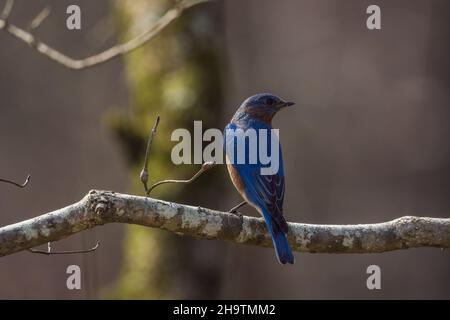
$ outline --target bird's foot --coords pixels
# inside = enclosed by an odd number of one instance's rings
[[[247,203],[248,202],[244,201],[240,203],[229,210],[228,212],[236,215],[242,217],[243,214],[237,211],[238,209],[247,204]]]
[[[243,213],[236,211],[230,211],[228,212],[240,218],[241,218],[245,215]]]

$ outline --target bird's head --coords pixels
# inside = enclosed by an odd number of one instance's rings
[[[261,120],[265,122],[270,123],[274,115],[280,110],[285,107],[294,105],[294,102],[288,102],[275,95],[268,93],[261,93],[250,97],[243,102],[240,108],[242,112],[254,118]]]

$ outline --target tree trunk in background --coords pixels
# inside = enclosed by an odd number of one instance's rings
[[[147,45],[125,57],[128,83],[131,98],[127,111],[109,114],[109,122],[118,137],[131,169],[130,179],[134,182],[132,192],[143,195],[143,188],[138,178],[143,163],[146,141],[157,114],[161,115],[161,122],[152,144],[149,165],[150,182],[171,178],[183,179],[192,176],[201,165],[175,165],[171,160],[171,150],[178,142],[171,142],[171,134],[175,129],[184,128],[193,133],[194,120],[202,121],[203,130],[221,126],[218,115],[221,107],[220,44],[217,27],[219,13],[216,6],[205,4],[188,10]],[[197,240],[187,237],[181,237],[158,230],[135,226],[127,226],[126,233],[124,264],[121,277],[109,296],[116,298],[217,298],[223,272],[222,251],[223,244]],[[219,168],[215,168],[189,185],[166,185],[155,189],[150,196],[206,207],[220,208],[223,177]],[[129,38],[144,26],[150,25],[174,4],[170,1],[123,0],[116,2],[115,16],[124,38]]]

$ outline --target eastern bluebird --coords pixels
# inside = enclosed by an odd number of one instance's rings
[[[282,210],[285,185],[283,163],[278,137],[275,136],[276,141],[271,141],[272,118],[279,110],[294,103],[285,101],[274,95],[265,93],[255,95],[245,100],[235,113],[230,123],[225,127],[224,142],[228,170],[233,184],[242,197],[260,213],[264,218],[273,242],[278,260],[281,264],[294,263],[294,258],[286,236],[289,229]],[[262,163],[260,157],[261,151],[267,156],[272,155],[271,142],[276,142],[279,155],[277,169],[274,174],[265,175],[260,173],[262,168],[267,168],[267,164]],[[257,144],[250,147],[247,137],[244,144],[245,150],[237,150],[238,147],[236,129],[241,129],[245,134],[250,128],[257,132]],[[251,163],[249,152],[257,150],[257,159]],[[237,161],[237,154],[241,151],[245,152],[245,161]],[[261,138],[258,133],[261,129],[267,132],[266,138]],[[266,143],[261,144],[260,139],[267,139]]]

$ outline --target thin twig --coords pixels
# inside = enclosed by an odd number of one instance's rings
[[[49,16],[51,9],[49,6],[47,6],[33,19],[29,26],[28,31],[34,30],[38,28],[47,17]]]
[[[154,124],[154,125],[150,133],[147,143],[145,155],[143,168],[140,174],[140,179],[144,186],[146,196],[147,195],[149,194],[148,187],[148,176],[149,178],[148,169],[148,163],[151,146],[153,139],[160,121],[160,117],[158,114]]]
[[[11,184],[20,188],[22,188],[26,187],[29,181],[30,181],[31,175],[28,175],[25,181],[23,182],[25,183],[20,184],[16,182],[9,180],[5,179],[1,179],[0,177],[0,182],[2,182]]]
[[[7,0],[4,7],[2,12],[0,16],[0,19],[4,21],[6,25],[6,23],[9,17],[11,12],[14,5],[14,0]]]
[[[72,250],[64,251],[52,252],[51,249],[51,242],[48,242],[48,244],[47,251],[43,250],[33,249],[31,248],[27,250],[31,252],[31,253],[49,255],[53,255],[72,254],[82,254],[92,252],[96,250],[99,246],[100,242],[98,240],[96,244],[94,247],[84,250]]]
[[[149,189],[146,194],[147,194],[147,197],[153,189],[163,184],[173,183],[177,183],[188,184],[192,182],[197,179],[200,175],[212,168],[216,165],[215,162],[205,162],[202,166],[190,179],[184,180],[177,180],[171,179],[163,180],[153,184]]]
[[[119,56],[126,54],[139,48],[153,38],[162,30],[183,13],[183,11],[198,4],[210,1],[212,0],[185,0],[180,2],[173,8],[168,11],[153,25],[147,30],[126,42],[112,47],[102,52],[83,59],[75,59],[51,47],[45,43],[40,41],[31,33],[17,26],[7,23],[7,19],[0,18],[0,29],[3,29],[13,36],[29,45],[38,52],[65,67],[76,70],[80,70],[99,65]]]

